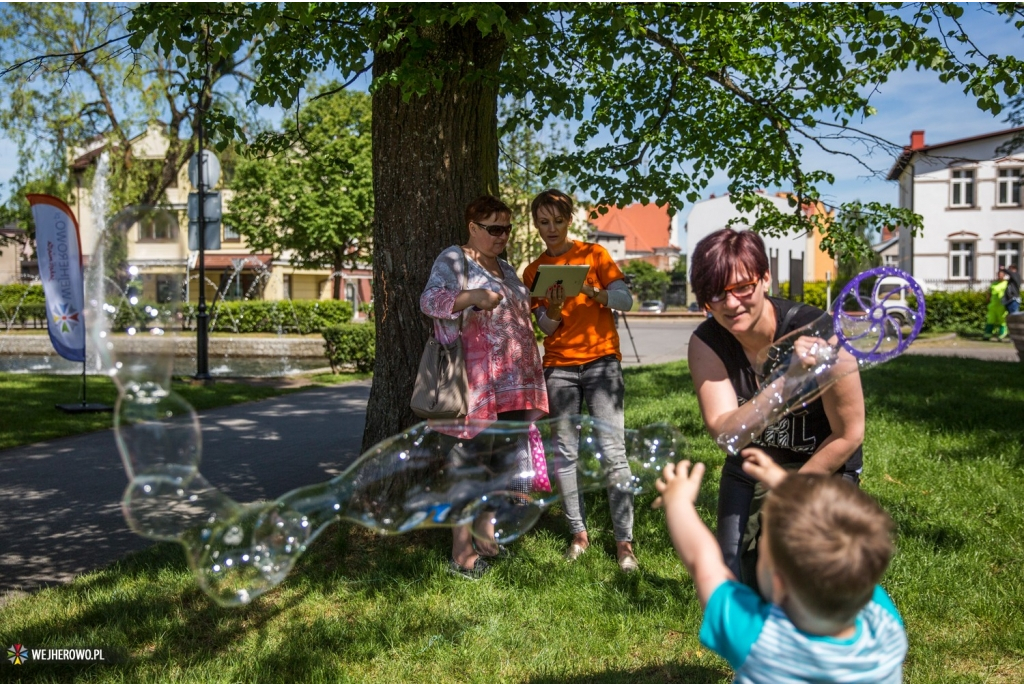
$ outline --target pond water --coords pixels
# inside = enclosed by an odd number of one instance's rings
[[[326,359],[320,358],[245,358],[241,357],[219,358],[211,358],[209,364],[211,375],[215,377],[273,377],[293,375],[327,367]],[[68,361],[55,354],[53,355],[0,355],[0,372],[17,373],[33,373],[71,375],[81,374],[82,363]],[[196,368],[196,360],[191,357],[179,357],[175,359],[174,371],[175,375],[194,375]]]

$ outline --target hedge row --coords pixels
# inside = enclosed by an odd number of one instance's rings
[[[923,331],[944,332],[954,332],[962,334],[983,334],[987,311],[987,290],[985,291],[937,292],[925,294],[926,314]],[[916,303],[911,297],[911,305],[916,307]]]
[[[12,305],[17,306],[19,302],[28,303],[44,303],[44,293],[41,285],[12,284],[0,286],[0,306],[8,307]]]
[[[375,359],[375,326],[371,324],[346,323],[341,325],[325,327],[322,332],[325,342],[325,354],[334,373],[338,373],[339,367],[352,365],[360,372],[367,373],[373,370]]]
[[[253,300],[249,301],[222,301],[210,308],[210,331],[245,333],[296,333],[305,334],[322,332],[326,327],[351,322],[354,310],[349,302],[341,300]],[[185,310],[185,328],[191,330],[195,325],[197,307],[191,303]]]
[[[46,320],[45,299],[41,285],[12,284],[0,286],[0,324],[5,325],[15,323],[21,326],[46,327]]]
[[[802,301],[807,304],[824,310],[826,307],[827,287],[825,282],[805,282]],[[790,285],[788,281],[779,284],[780,298],[789,299]],[[832,296],[835,297],[839,290],[834,283],[832,286]]]
[[[253,333],[296,333],[305,334],[318,333],[326,327],[351,322],[353,314],[352,306],[348,301],[326,300],[286,300],[278,301],[255,300],[251,301],[221,301],[208,308],[210,315],[210,330],[218,332]],[[13,318],[13,323],[26,327],[46,328],[46,308],[41,286],[8,285],[0,287],[0,321],[5,324]],[[142,328],[153,320],[152,309],[166,310],[167,306],[141,300],[134,306],[122,301],[112,323],[115,330],[125,330],[130,327]],[[190,304],[184,308],[184,329],[189,330],[195,329],[196,305]]]
[[[961,334],[981,334],[984,330],[987,308],[987,290],[947,292],[942,291],[925,294],[926,316],[922,331],[939,332],[955,332]],[[825,309],[826,287],[824,282],[809,282],[804,284],[804,302],[822,309]],[[789,282],[782,282],[780,286],[780,297],[789,298]],[[832,294],[833,298],[837,296],[840,289],[833,285]],[[916,305],[916,301],[911,297],[908,302],[912,307]]]

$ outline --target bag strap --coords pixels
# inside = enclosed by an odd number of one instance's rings
[[[463,248],[459,246],[460,251],[463,259],[463,269],[460,286],[460,291],[464,291],[468,282],[468,258]],[[470,309],[467,307],[460,312],[459,323],[459,328],[460,338],[462,331],[467,309]]]
[[[795,305],[789,309],[783,318],[781,325],[777,333],[777,337],[780,337],[788,333],[788,328],[796,314],[804,307],[803,303],[795,303]]]

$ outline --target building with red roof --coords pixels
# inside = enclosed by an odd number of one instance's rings
[[[668,212],[668,205],[642,204],[637,203],[623,208],[604,206],[597,208],[597,215],[587,219],[591,229],[588,239],[605,247],[616,261],[621,264],[636,260],[646,261],[660,270],[668,271],[674,268],[682,250],[671,242],[671,218]]]

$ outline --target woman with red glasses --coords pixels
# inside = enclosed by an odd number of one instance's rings
[[[756,233],[725,228],[706,237],[696,245],[691,264],[691,286],[698,303],[711,314],[691,336],[688,353],[689,367],[705,425],[714,439],[724,431],[740,407],[752,398],[759,386],[753,365],[759,352],[784,335],[817,319],[824,313],[815,307],[768,296],[772,278],[763,241]],[[804,472],[836,474],[858,485],[861,468],[865,418],[864,401],[859,374],[851,373],[834,384],[818,399],[766,429],[752,444],[768,453],[779,465]],[[729,455],[723,468],[719,493],[717,534],[726,562],[735,575],[756,589],[756,547],[759,530],[759,511],[764,493],[742,469],[742,458]]]
[[[486,434],[481,436],[481,425],[498,420],[529,421],[547,413],[548,401],[544,375],[530,317],[530,294],[512,266],[499,257],[509,239],[511,210],[497,198],[485,195],[471,202],[464,213],[469,237],[465,245],[448,247],[437,257],[421,298],[421,310],[434,321],[435,338],[447,345],[461,337],[468,381],[468,411],[463,428],[452,440],[445,469],[461,469],[470,478],[495,478],[509,473],[520,461],[529,466],[529,447],[524,438],[513,453],[495,456]],[[454,528],[450,574],[475,580],[488,570],[488,563],[481,557],[497,557],[508,553],[493,541],[495,527],[488,517],[478,517],[477,543],[469,524]],[[495,489],[522,489],[518,481],[493,484]],[[452,517],[470,501],[452,502]],[[498,456],[516,460],[516,464],[492,464]]]

